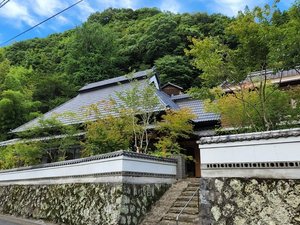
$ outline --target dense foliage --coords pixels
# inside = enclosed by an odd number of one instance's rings
[[[295,124],[295,121],[299,121],[299,104],[290,105],[290,100],[300,101],[299,97],[295,96],[293,90],[287,91],[279,90],[280,80],[277,85],[271,84],[268,77],[268,70],[271,69],[275,72],[281,73],[284,69],[294,69],[300,74],[299,68],[300,58],[299,60],[300,50],[299,46],[300,40],[300,25],[299,21],[300,11],[300,2],[296,1],[294,5],[285,13],[281,13],[275,6],[271,7],[267,5],[263,8],[256,7],[251,11],[240,12],[236,19],[225,29],[225,35],[235,37],[238,43],[236,47],[232,48],[220,38],[216,37],[207,37],[200,39],[192,38],[192,44],[189,50],[186,50],[187,55],[193,57],[192,64],[201,71],[202,87],[191,89],[191,93],[203,98],[210,97],[212,100],[210,108],[214,108],[214,111],[221,114],[223,125],[236,128],[243,128],[248,127],[255,130],[270,130],[279,128],[284,124]],[[258,71],[256,76],[246,76],[254,71]],[[223,90],[219,89],[223,86]]]
[[[249,72],[269,68],[277,70],[292,68],[299,65],[300,22],[300,2],[296,0],[293,6],[285,12],[269,7],[241,13],[235,18],[229,18],[221,14],[189,13],[177,14],[161,11],[155,8],[129,9],[115,9],[111,8],[92,14],[85,23],[75,29],[52,35],[46,38],[39,38],[18,42],[0,49],[0,140],[7,139],[7,132],[42,113],[46,112],[75,95],[77,89],[87,83],[101,80],[126,74],[134,70],[142,70],[156,66],[158,72],[161,76],[161,83],[172,82],[187,89],[193,86],[202,87],[209,89],[218,85],[226,79],[230,82],[240,82]],[[203,62],[196,60],[201,57],[198,53],[206,58]]]
[[[200,83],[197,78],[199,71],[189,64],[189,58],[184,55],[184,50],[189,44],[189,36],[197,38],[204,37],[209,35],[218,36],[223,39],[230,40],[224,36],[224,30],[232,19],[219,14],[208,15],[204,13],[186,14],[175,14],[168,12],[162,12],[155,8],[145,8],[136,10],[128,9],[115,9],[109,8],[102,12],[97,12],[91,15],[85,23],[73,30],[51,35],[46,38],[37,38],[15,43],[0,50],[0,140],[5,138],[8,131],[20,125],[41,113],[46,112],[75,95],[78,88],[88,83],[126,74],[134,70],[148,69],[156,65],[159,73],[161,73],[161,83],[170,81],[187,88]]]

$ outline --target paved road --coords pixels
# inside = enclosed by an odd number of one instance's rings
[[[18,224],[6,221],[2,219],[0,219],[0,225],[18,225]]]
[[[30,220],[21,218],[19,218],[7,215],[0,215],[0,225],[51,225],[51,224],[43,222],[43,221]]]

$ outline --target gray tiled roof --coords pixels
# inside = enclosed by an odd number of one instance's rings
[[[188,99],[191,97],[187,94],[179,94],[181,95],[177,95],[171,96],[171,99],[175,101],[181,99]]]
[[[61,139],[65,137],[67,137],[67,135],[51,135],[53,136],[39,137],[40,138],[25,139],[17,138],[5,141],[0,142],[0,147],[2,147],[12,145],[19,143],[28,143],[44,141],[56,139]],[[81,133],[77,133],[71,136],[74,136],[72,137],[84,136],[85,134],[85,132],[79,132]]]
[[[281,72],[276,72],[275,74],[272,70],[268,70],[267,69],[266,74],[267,79],[274,79],[282,77],[291,77],[299,75],[299,73],[294,69],[290,69],[292,70],[285,70]],[[264,76],[264,74],[261,74],[261,71],[251,72],[246,78],[245,81],[251,81],[251,79],[255,79],[256,78],[261,79],[261,76],[265,77]]]
[[[159,90],[158,89],[157,94],[161,100],[165,103],[166,107],[173,109],[179,109],[180,107],[173,101],[172,100],[165,92]]]
[[[16,139],[12,139],[0,142],[0,147],[7,146],[8,145],[12,145],[19,142],[21,139],[19,138],[14,138]]]
[[[49,119],[54,117],[64,124],[79,124],[84,122],[96,120],[99,115],[103,116],[108,115],[117,115],[116,111],[109,110],[108,106],[111,99],[112,99],[118,104],[122,103],[115,93],[121,93],[132,88],[132,84],[128,80],[127,76],[122,76],[116,78],[89,84],[80,89],[78,95],[65,103],[44,114],[42,119]],[[200,100],[193,100],[188,95],[184,94],[171,97],[160,90],[156,90],[156,94],[159,100],[159,104],[154,111],[164,111],[166,108],[177,109],[185,107],[191,108],[193,112],[198,116],[194,121],[199,122],[219,120],[219,115],[205,112],[203,104]],[[147,79],[144,79],[154,70],[147,70],[133,74],[142,89],[143,85],[144,86],[149,84]],[[42,118],[37,118],[11,131],[12,133],[16,133],[31,129],[35,127],[39,126],[39,120]],[[97,112],[91,110],[91,105],[96,106]]]
[[[102,88],[92,89],[86,92],[80,92],[76,97],[72,99],[52,110],[43,115],[42,119],[48,119],[55,116],[58,120],[64,124],[77,124],[82,123],[88,121],[92,121],[96,119],[97,115],[92,111],[91,113],[90,106],[92,105],[96,105],[99,111],[100,115],[116,115],[116,113],[112,111],[106,110],[110,99],[114,99],[118,105],[120,102],[115,93],[124,91],[130,89],[132,84],[130,83],[124,83],[120,85],[116,82],[115,85],[109,86],[102,86]],[[168,107],[172,108],[176,106],[172,101],[166,98],[166,96],[159,91],[157,91],[157,95],[160,101],[160,103],[155,111],[160,111],[165,109]],[[33,120],[11,131],[14,133],[21,132],[30,129],[34,127],[39,126],[40,117]],[[141,87],[148,84],[146,79],[138,81]]]
[[[111,85],[115,85],[119,83],[121,83],[125,81],[128,81],[128,76],[124,75],[126,76],[121,76],[114,78],[101,81],[88,84],[83,87],[78,91],[81,92],[82,92],[97,88],[102,88],[105,86]],[[152,72],[153,74],[153,69],[149,69],[149,70],[142,71],[134,73],[132,76],[136,79],[145,77],[151,75]]]
[[[291,137],[296,137],[300,136],[300,128],[293,128],[295,129],[290,129],[278,130],[261,132],[247,133],[242,134],[226,135],[209,137],[205,137],[201,138],[198,142],[200,144],[205,144],[224,143],[228,142],[247,141],[253,140],[270,139],[278,138]]]
[[[172,96],[172,100],[181,108],[189,108],[193,111],[192,112],[198,117],[192,121],[197,122],[201,122],[216,121],[220,120],[220,115],[214,113],[206,112],[204,106],[203,101],[195,99],[192,99],[189,95],[185,94],[182,95]]]

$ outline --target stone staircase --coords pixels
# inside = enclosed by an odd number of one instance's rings
[[[146,216],[144,220],[140,225],[176,225],[176,218],[182,209],[192,196],[199,186],[199,179],[193,178],[189,178],[180,181],[174,184],[154,206],[150,212]],[[198,195],[195,195],[189,204],[185,209],[181,215],[179,219],[179,225],[199,225],[200,223],[198,208]]]

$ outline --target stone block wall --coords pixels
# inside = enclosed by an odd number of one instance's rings
[[[257,179],[253,178],[249,179],[243,178],[201,178],[200,187],[201,185],[201,215],[202,225],[288,225],[300,224],[300,180],[266,179]]]
[[[88,183],[86,184],[66,184],[44,185],[20,185],[0,186],[0,212],[23,217],[38,219],[42,219],[54,222],[58,224],[79,225],[94,225],[98,224],[105,225],[137,225],[153,203],[161,197],[165,191],[169,188],[170,184],[102,184],[96,184]]]

